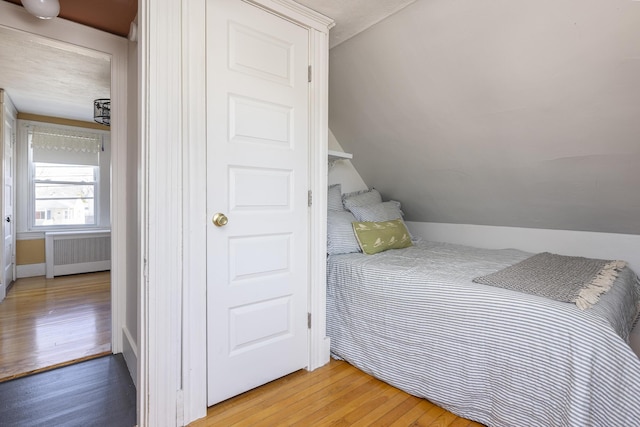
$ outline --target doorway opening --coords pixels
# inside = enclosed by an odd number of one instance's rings
[[[51,257],[45,249],[45,237],[53,232],[80,232],[111,228],[111,161],[109,156],[106,165],[90,167],[83,161],[76,162],[58,145],[49,151],[41,150],[42,158],[33,162],[31,134],[34,124],[56,128],[90,128],[108,135],[100,142],[110,144],[109,129],[93,123],[93,99],[110,97],[112,57],[108,54],[0,25],[0,58],[9,58],[0,62],[0,85],[16,106],[18,123],[29,122],[30,129],[18,130],[14,143],[16,173],[14,181],[14,253],[4,258],[12,260],[16,281],[12,283],[5,299],[0,305],[0,382],[6,380],[112,353],[113,333],[112,305],[114,300],[111,271],[105,271],[46,278],[47,264]],[[51,164],[63,164],[56,170],[78,169],[64,177],[43,175],[52,172]],[[99,210],[77,208],[79,204],[100,206]],[[94,178],[80,177],[76,172],[86,173],[90,168]],[[82,221],[75,221],[79,211]],[[99,158],[104,153],[95,153],[94,157]],[[36,168],[37,161],[44,167]]]
[[[41,276],[17,279],[0,306],[0,382],[111,354],[111,344],[110,271],[64,276],[51,279]]]

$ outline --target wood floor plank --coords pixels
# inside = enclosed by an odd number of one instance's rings
[[[277,415],[277,418],[271,417],[263,419],[255,424],[256,427],[266,427],[273,426],[276,420],[280,423],[287,425],[297,424],[302,425],[312,425],[311,420],[319,416],[316,412],[331,404],[345,394],[349,393],[362,384],[370,380],[354,373],[312,393],[303,393],[300,399],[291,404],[282,412]]]
[[[468,427],[471,425],[472,421],[463,418],[457,417],[457,418],[453,420],[449,426],[450,427]],[[477,424],[477,426],[482,426],[479,424]]]
[[[388,426],[406,413],[410,411],[419,404],[421,400],[414,396],[407,395],[405,400],[399,405],[388,412],[370,425],[380,427],[386,427]]]
[[[322,424],[334,426],[351,426],[356,422],[364,417],[384,404],[387,400],[393,396],[393,390],[390,389],[389,386],[381,382],[375,382],[371,387],[359,396],[346,402],[323,419],[321,421]]]
[[[436,423],[445,412],[446,412],[443,408],[434,405],[430,408],[413,422],[411,425],[417,427],[434,426],[443,427]]]
[[[367,413],[363,415],[358,419],[353,420],[349,420],[351,426],[356,427],[365,427],[373,425],[383,416],[402,404],[407,401],[408,397],[404,394],[398,392],[398,390],[388,385],[386,390],[376,401],[377,405]],[[380,400],[384,398],[381,402]]]
[[[107,426],[130,427],[136,425],[136,391],[121,354],[112,355],[82,363],[0,383],[0,424],[4,427],[44,426]]]
[[[420,400],[411,410],[402,415],[396,420],[389,424],[389,427],[401,427],[412,426],[420,416],[427,412],[435,407],[431,402],[424,400]]]
[[[323,421],[325,418],[349,402],[352,397],[359,395],[369,388],[377,381],[373,378],[369,378],[362,381],[360,379],[356,380],[346,388],[330,397],[326,396],[321,402],[316,401],[311,405],[307,406],[303,412],[297,412],[293,418],[294,423],[301,425],[326,425]]]
[[[49,280],[43,276],[17,279],[4,301],[0,305],[0,382],[78,361],[109,354],[111,349],[111,319],[110,272],[101,272],[57,277]]]
[[[285,406],[289,404],[287,399],[296,401],[303,397],[327,386],[327,380],[335,381],[349,375],[353,374],[347,364],[335,364],[325,371],[317,370],[313,372],[299,371],[265,385],[257,389],[251,390],[234,398],[209,408],[207,418],[192,424],[199,427],[218,425],[229,425],[244,419],[247,413],[251,413],[266,407],[267,408]],[[270,416],[266,412],[265,417]]]
[[[386,406],[392,397],[397,394],[395,389],[386,384],[380,383],[343,406],[322,420],[322,424],[329,424],[333,426],[352,426],[357,422],[361,420],[373,412]]]
[[[303,406],[305,403],[304,399],[326,388],[329,384],[328,380],[335,382],[344,378],[348,378],[344,381],[349,381],[348,377],[354,373],[345,367],[331,376],[320,376],[308,377],[307,381],[295,385],[295,387],[287,387],[287,389],[272,394],[269,399],[263,401],[259,411],[255,410],[241,421],[248,423],[255,423],[255,425],[268,424],[271,417],[280,417],[283,411],[291,411],[296,405]]]
[[[207,418],[191,423],[192,427],[216,426],[257,427],[288,426],[371,426],[387,427],[391,426],[466,427],[482,427],[482,425],[459,417],[427,401],[408,394],[374,378],[343,361],[332,360],[329,364],[312,372],[299,371],[209,408]]]

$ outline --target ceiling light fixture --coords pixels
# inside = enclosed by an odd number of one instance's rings
[[[110,126],[110,99],[95,99],[94,102],[94,121],[103,125]]]
[[[58,0],[21,0],[24,7],[29,13],[41,19],[51,19],[58,16],[60,9],[60,5]]]

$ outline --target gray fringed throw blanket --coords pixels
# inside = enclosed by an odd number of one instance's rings
[[[578,257],[563,256],[545,252],[537,254],[518,263],[491,274],[473,279],[474,282],[519,291],[552,299],[563,302],[574,302],[582,310],[590,307],[599,301],[599,296],[610,289],[619,272],[626,266],[626,262],[614,260],[603,260]]]

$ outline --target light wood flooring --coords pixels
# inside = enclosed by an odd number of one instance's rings
[[[104,355],[110,353],[111,331],[110,272],[101,272],[57,277],[49,280],[43,276],[18,279],[11,288],[5,300],[0,303],[0,382],[49,369]]]
[[[299,371],[211,407],[206,417],[189,425],[193,427],[216,426],[249,426],[256,427],[291,426],[372,426],[389,427],[394,426],[481,427],[481,424],[459,417],[427,401],[405,393],[364,373],[345,362],[333,360],[328,364],[312,372]]]

